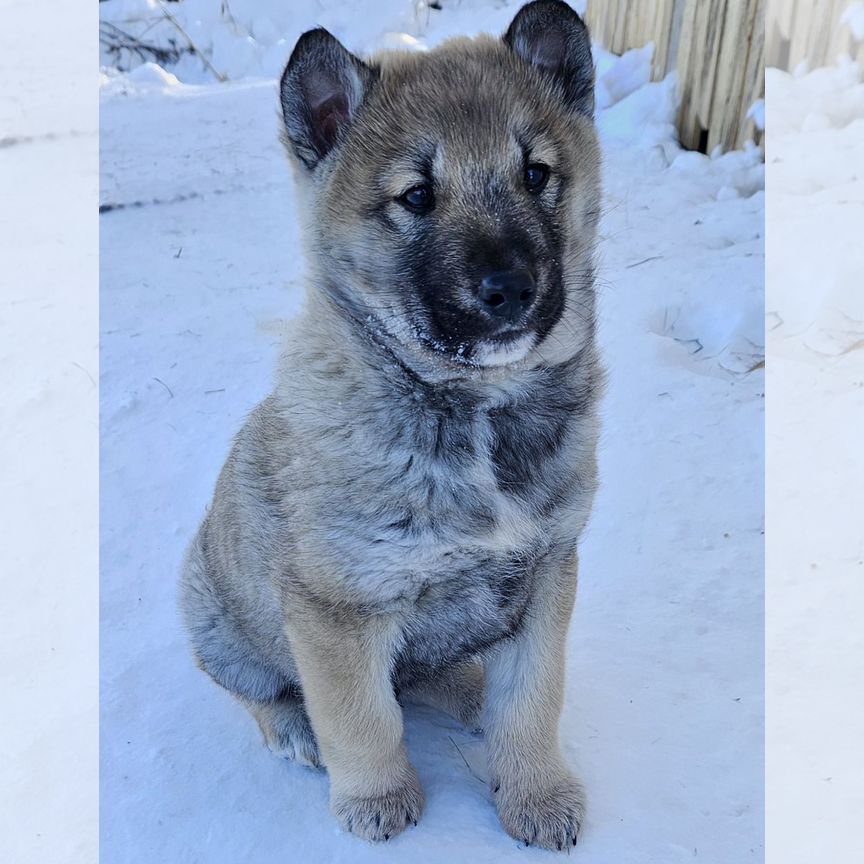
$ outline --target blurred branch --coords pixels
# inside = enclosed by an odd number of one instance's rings
[[[186,40],[191,51],[199,56],[208,68],[221,83],[227,80],[227,76],[217,71],[205,54],[198,48],[188,34],[170,12],[164,8],[163,0],[158,0],[161,9],[164,15],[168,20]]]
[[[185,51],[173,45],[167,48],[150,43],[128,33],[110,22],[100,21],[100,42],[105,48],[107,53],[119,56],[123,50],[137,56],[143,62],[153,60],[161,65],[168,63],[176,63]]]

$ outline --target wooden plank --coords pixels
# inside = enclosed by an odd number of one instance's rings
[[[698,48],[696,39],[697,31],[697,0],[687,0],[682,20],[678,54],[678,83],[680,104],[677,123],[679,137],[684,147],[694,149],[698,148],[701,131],[695,108],[696,53]]]
[[[618,12],[615,18],[614,25],[612,32],[612,39],[613,51],[619,54],[623,53],[627,50],[626,35],[627,24],[631,13],[628,4],[621,2],[617,2]]]
[[[864,41],[860,42],[855,41],[847,25],[840,26],[839,22],[834,29],[832,42],[828,54],[820,65],[833,65],[841,54],[845,54],[854,60],[861,62],[864,58]],[[837,10],[834,21],[838,22],[848,4],[848,0],[837,0]]]
[[[737,116],[730,129],[728,146],[742,148],[746,141],[755,141],[759,134],[755,123],[747,118],[747,113],[755,101],[765,97],[765,0],[757,0],[751,4],[752,8],[749,24],[749,44],[742,82],[741,95],[738,104]]]
[[[768,19],[767,26],[765,53],[766,65],[786,69],[786,47],[788,44],[788,37],[784,32],[779,21],[776,19]]]
[[[770,12],[773,20],[776,24],[783,38],[787,40],[791,38],[793,26],[793,21],[796,15],[797,0],[771,0],[771,7]]]
[[[726,73],[726,68],[721,68],[720,61],[724,32],[727,26],[727,20],[736,8],[740,8],[740,0],[712,0],[708,4],[703,1],[699,6],[703,24],[699,31],[704,34],[700,42],[705,60],[701,67],[697,93],[698,98],[697,109],[704,128],[708,128],[714,89],[718,76]]]
[[[767,4],[766,41],[765,50],[766,64],[793,71],[798,64],[805,60],[810,68],[835,65],[840,54],[846,54],[854,60],[864,61],[864,44],[854,42],[848,28],[839,24],[840,18],[849,4],[848,0],[772,0]]]
[[[840,17],[835,15],[837,4],[836,0],[818,0],[808,28],[809,38],[807,53],[807,58],[810,69],[829,61],[830,45],[833,35],[838,30],[836,24]]]
[[[629,48],[636,47],[636,43],[641,41],[643,45],[650,41],[649,28],[649,23],[646,18],[646,5],[644,0],[633,0],[630,5],[631,11],[627,24],[628,24],[625,36],[625,43]]]
[[[663,0],[658,3],[654,61],[654,80],[662,79],[670,70],[669,56],[675,9],[674,0]]]
[[[706,150],[710,154],[718,144],[723,146],[723,136],[727,122],[727,118],[733,93],[741,88],[738,80],[740,67],[736,61],[742,45],[741,20],[746,9],[741,2],[727,4],[726,14],[718,35],[716,70],[710,91],[704,95],[708,101],[708,109],[703,108],[702,120],[709,131]],[[742,47],[747,50],[746,44]]]
[[[688,0],[689,14],[686,21],[687,33],[681,35],[687,42],[687,55],[679,58],[679,74],[683,87],[681,91],[681,107],[679,111],[679,134],[684,145],[691,149],[699,148],[703,130],[708,130],[712,96],[717,72],[717,64],[723,23],[727,4],[724,0]]]
[[[717,56],[717,70],[710,97],[710,107],[704,116],[709,130],[707,149],[709,153],[718,145],[724,150],[731,149],[738,135],[738,127],[744,119],[740,115],[740,105],[743,98],[744,76],[752,31],[752,20],[755,4],[751,2],[734,2],[727,5],[726,14],[720,34]]]
[[[840,54],[845,53],[851,56],[855,53],[854,46],[850,44],[850,34],[847,27],[838,25],[831,28],[829,42],[823,60],[819,65],[832,64]],[[834,22],[838,22],[846,5],[846,0],[835,0],[832,12]]]
[[[809,60],[808,56],[810,37],[810,31],[815,21],[809,8],[805,13],[803,6],[801,9],[796,8],[791,24],[789,57],[788,64],[790,70],[794,70],[802,61]],[[819,6],[819,0],[809,0],[813,4]]]
[[[652,80],[659,80],[669,73],[670,38],[672,22],[677,10],[686,0],[621,0],[588,0],[586,19],[593,36],[612,52],[622,54],[633,48],[641,48],[649,42],[655,43],[655,52],[652,64]]]

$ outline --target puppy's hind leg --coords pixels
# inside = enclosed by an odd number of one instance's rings
[[[271,702],[256,702],[243,698],[241,700],[258,722],[266,744],[274,755],[314,768],[323,767],[317,742],[300,694],[291,693]]]
[[[482,661],[472,660],[446,667],[430,678],[409,686],[400,694],[401,698],[438,708],[455,719],[470,731],[479,731],[482,724],[482,716],[484,701],[484,671]]]

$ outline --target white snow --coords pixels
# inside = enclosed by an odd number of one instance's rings
[[[97,13],[68,2],[50,10],[24,0],[1,0],[0,7],[0,400],[0,658],[2,773],[0,788],[0,861],[20,864],[97,860],[98,715],[98,521],[98,254],[97,249],[98,111],[92,50]],[[92,46],[76,54],[71,45]]]
[[[775,69],[767,69],[766,82],[774,102],[769,102],[768,122],[772,135],[770,158],[773,179],[777,187],[773,204],[776,213],[785,215],[775,226],[777,247],[796,252],[796,266],[790,266],[788,254],[779,255],[769,263],[768,276],[783,282],[783,308],[769,309],[775,316],[776,334],[789,334],[814,351],[833,356],[845,354],[864,337],[864,295],[861,275],[864,271],[864,246],[861,242],[860,223],[864,201],[864,84],[858,64],[845,62],[836,67],[819,69],[799,79]],[[816,237],[812,225],[814,210],[820,214]],[[826,270],[826,260],[838,261],[832,269]],[[805,254],[819,248],[821,255]]]
[[[232,23],[219,17],[218,4],[188,0],[167,6],[230,82],[222,84],[191,54],[163,71],[103,72],[101,203],[114,206],[102,215],[102,638],[102,861],[109,862],[370,861],[463,862],[553,860],[550,853],[521,849],[499,826],[487,787],[482,743],[430,709],[408,709],[406,740],[427,792],[427,809],[419,826],[378,848],[341,833],[327,810],[327,776],[274,760],[248,714],[194,667],[175,609],[177,576],[183,551],[203,514],[233,433],[271,386],[284,319],[297,311],[304,292],[294,194],[279,135],[275,77],[301,30],[320,22],[360,53],[403,34],[428,47],[453,34],[504,30],[519,3],[442,1],[442,12],[405,0],[360,5],[343,0],[304,4],[231,0]],[[602,104],[598,119],[604,145],[606,194],[599,267],[600,339],[609,374],[601,455],[601,491],[583,547],[579,598],[571,632],[562,742],[590,792],[589,819],[574,858],[589,864],[741,863],[762,860],[762,663],[763,167],[757,149],[710,157],[681,151],[674,138],[675,80],[647,84],[651,50],[616,58],[600,49]],[[116,21],[154,11],[158,3],[108,0],[102,14]]]
[[[748,110],[746,117],[752,119],[759,130],[765,130],[765,103],[764,99],[757,99]]]
[[[180,83],[176,76],[166,71],[156,63],[151,62],[147,62],[135,68],[126,76],[128,80],[137,84],[142,85],[171,86]]]
[[[766,156],[770,182],[767,320],[770,410],[767,434],[771,487],[767,552],[769,599],[768,635],[769,705],[769,845],[776,860],[791,864],[862,859],[860,816],[864,809],[864,750],[861,745],[861,682],[864,675],[861,622],[864,617],[864,462],[861,439],[864,426],[864,135],[864,84],[859,67],[847,61],[797,77],[769,68],[766,78],[768,145]]]
[[[650,66],[654,51],[654,43],[649,43],[644,47],[630,50],[620,57],[604,50],[601,45],[595,46],[595,62],[597,66],[596,105],[598,110],[603,110],[628,96],[650,81]]]
[[[848,27],[856,41],[864,41],[864,2],[857,2],[851,3],[845,10],[840,19],[840,23]]]

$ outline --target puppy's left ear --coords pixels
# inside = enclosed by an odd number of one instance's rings
[[[573,110],[590,118],[594,112],[594,69],[588,30],[580,16],[564,0],[534,0],[519,10],[503,38],[504,42],[521,58],[550,77],[559,85],[568,106]]]
[[[312,172],[340,144],[354,119],[374,76],[373,70],[352,54],[331,34],[321,27],[304,33],[297,42],[280,81],[280,96],[286,139],[301,162]]]

